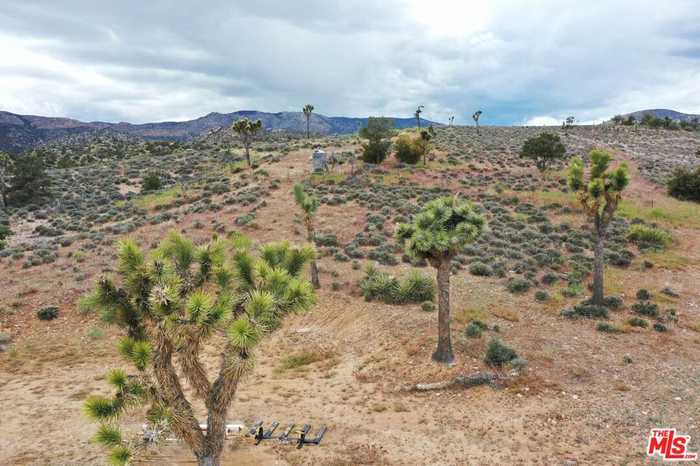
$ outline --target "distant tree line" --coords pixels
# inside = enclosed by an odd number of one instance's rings
[[[663,118],[658,117],[651,113],[645,113],[638,122],[634,115],[623,116],[621,115],[617,115],[612,118],[612,122],[618,125],[632,126],[638,123],[643,126],[651,128],[660,129],[698,131],[700,128],[700,120],[697,116],[688,121],[684,120],[678,121],[667,116]]]

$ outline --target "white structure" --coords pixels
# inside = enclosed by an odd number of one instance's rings
[[[313,171],[325,171],[328,169],[326,153],[320,149],[315,149],[312,156],[312,163]]]

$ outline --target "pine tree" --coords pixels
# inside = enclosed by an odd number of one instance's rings
[[[396,234],[399,241],[403,243],[407,254],[415,258],[425,260],[437,270],[438,296],[438,346],[432,357],[436,362],[451,363],[454,359],[451,342],[450,325],[450,283],[451,261],[462,249],[464,245],[473,241],[482,233],[485,222],[484,218],[475,212],[470,203],[463,203],[452,197],[444,197],[428,202],[415,217],[412,223],[399,225]]]
[[[119,427],[119,418],[130,409],[146,405],[148,424],[158,432],[171,432],[189,446],[200,465],[219,466],[224,443],[226,414],[242,377],[250,373],[254,365],[255,347],[265,334],[275,329],[286,314],[308,309],[315,301],[311,284],[299,277],[302,267],[314,256],[311,248],[294,248],[285,242],[266,244],[256,253],[247,237],[236,235],[226,240],[216,239],[205,245],[196,246],[178,233],[172,233],[159,247],[147,255],[133,240],[124,240],[119,244],[117,279],[103,278],[92,292],[82,300],[81,306],[98,311],[105,320],[126,329],[126,335],[119,344],[119,353],[136,369],[133,375],[122,369],[112,369],[106,379],[116,392],[110,397],[96,395],[88,398],[84,407],[87,415],[100,424],[95,439],[110,450],[109,459],[112,464],[127,464],[143,446],[141,438],[126,436]],[[214,338],[220,346],[220,364],[216,377],[212,382],[201,360],[202,349]],[[186,382],[193,390],[193,397],[202,401],[207,411],[206,432],[201,430],[194,409],[183,388]]]

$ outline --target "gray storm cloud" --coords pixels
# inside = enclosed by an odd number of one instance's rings
[[[694,1],[595,1],[563,4],[557,1],[477,2],[438,0],[431,2],[398,1],[300,1],[120,2],[4,0],[0,12],[0,109],[14,112],[74,117],[79,119],[138,122],[193,118],[213,111],[228,112],[244,108],[270,111],[297,110],[310,101],[321,114],[410,116],[418,103],[426,106],[425,117],[445,121],[451,115],[464,124],[478,107],[484,111],[483,123],[499,124],[556,121],[571,113],[581,121],[594,121],[618,113],[653,107],[673,108],[688,112],[700,112],[700,11]]]

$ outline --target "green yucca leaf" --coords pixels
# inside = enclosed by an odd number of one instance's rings
[[[125,387],[125,393],[130,396],[129,400],[128,400],[130,404],[137,404],[142,401],[146,394],[146,390],[144,386],[140,382],[136,381],[132,381]]]
[[[240,317],[231,324],[228,330],[228,334],[229,340],[234,347],[245,350],[248,350],[255,346],[259,341],[261,337],[259,329],[251,320],[246,317]]]
[[[228,268],[222,266],[215,269],[214,274],[216,282],[220,289],[226,289],[230,286],[232,281],[234,277],[234,273]]]
[[[305,280],[292,279],[289,283],[283,299],[285,303],[286,310],[293,312],[299,312],[307,310],[315,303],[315,294],[311,284]]]
[[[248,315],[255,319],[259,319],[270,314],[274,314],[275,306],[275,301],[273,296],[270,292],[259,290],[255,290],[250,293],[247,301],[245,305],[245,309]]]
[[[205,322],[213,306],[213,302],[211,296],[202,290],[196,290],[190,294],[186,306],[187,313],[189,320],[199,323]]]
[[[280,241],[266,244],[261,247],[261,255],[263,260],[272,267],[283,265],[285,259],[289,249],[289,243],[285,241]]]
[[[93,420],[99,421],[102,420],[107,420],[115,418],[120,414],[122,407],[121,403],[115,400],[109,399],[102,396],[94,395],[87,398],[84,405],[84,411],[87,417]]]
[[[148,365],[150,361],[153,350],[149,342],[145,341],[138,341],[133,343],[130,353],[129,358],[135,366],[139,371],[144,371]]]
[[[161,404],[156,403],[146,412],[146,417],[148,421],[154,424],[161,424],[163,423],[168,424],[172,422],[173,414],[171,408]]]
[[[131,458],[132,454],[128,447],[121,445],[114,448],[109,454],[107,459],[110,465],[115,466],[126,466]]]
[[[120,391],[123,391],[126,386],[128,382],[128,375],[124,370],[116,368],[118,369],[113,369],[108,373],[106,377],[106,381]]]
[[[236,253],[246,251],[250,249],[252,245],[252,241],[249,237],[242,233],[234,231],[229,234],[229,240],[231,245]]]
[[[134,272],[142,266],[144,262],[144,254],[137,244],[133,239],[127,238],[118,242],[118,269],[122,274],[129,275]]]
[[[130,360],[132,358],[134,345],[136,344],[136,340],[129,337],[124,337],[119,341],[118,346],[118,352],[125,358]]]
[[[253,288],[255,285],[255,262],[251,255],[246,252],[238,252],[233,259],[233,263],[235,274],[239,281],[241,288],[246,289]]]
[[[116,427],[105,424],[101,424],[98,430],[94,437],[94,441],[108,447],[115,447],[121,445],[122,441],[122,436],[120,430]]]
[[[285,262],[285,268],[290,275],[294,277],[298,276],[306,263],[314,259],[316,253],[314,248],[310,246],[303,246],[305,247],[289,249]]]

